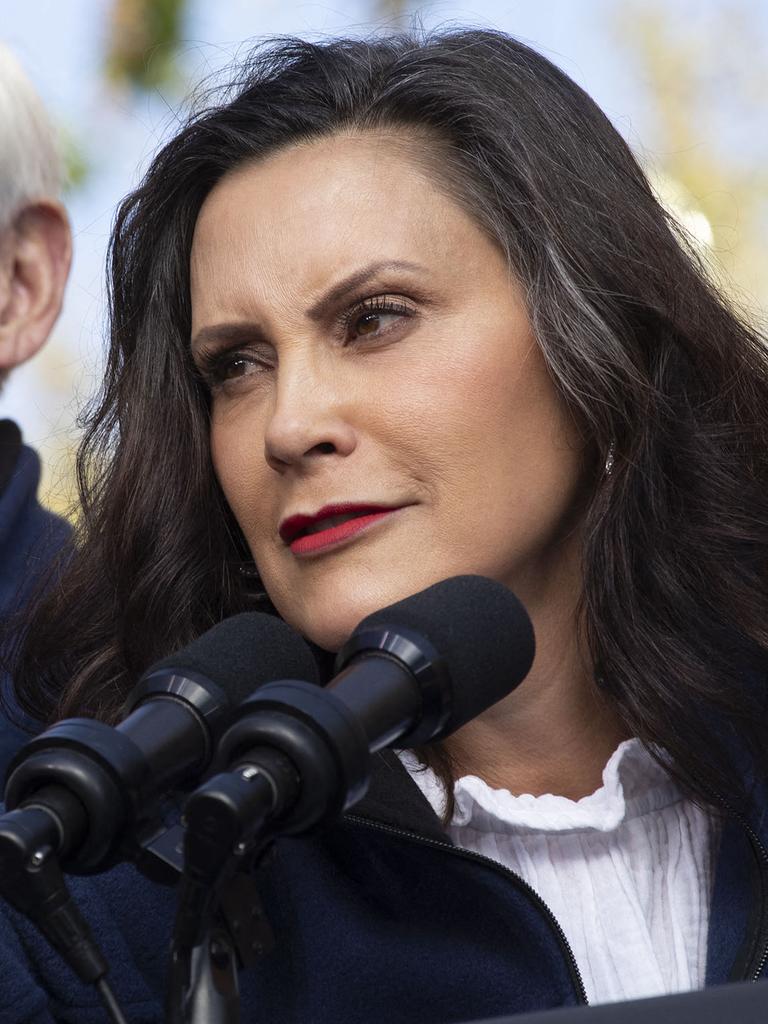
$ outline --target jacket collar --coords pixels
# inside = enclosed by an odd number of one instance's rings
[[[760,785],[753,788],[753,806],[757,809],[750,819],[728,816],[723,820],[711,903],[706,984],[716,984],[753,977],[764,968],[768,945],[768,795]],[[363,819],[417,835],[447,845],[453,845],[439,819],[396,755],[391,751],[383,751],[373,757],[369,788],[364,798],[350,810],[348,817]]]
[[[0,494],[0,619],[4,619],[21,609],[44,577],[56,556],[65,549],[71,539],[71,527],[65,521],[41,506],[37,498],[37,490],[40,478],[40,460],[32,449],[20,443],[18,449],[14,448],[13,437],[19,435],[8,427],[9,421],[4,421],[3,435],[11,438],[5,453],[7,462],[11,462],[9,451],[17,453],[4,487]]]
[[[366,795],[350,811],[350,816],[377,822],[398,830],[413,833],[448,845],[452,844],[433,809],[394,752],[389,749],[378,753],[372,759],[370,781]]]
[[[17,425],[12,420],[2,419],[0,423],[0,495],[2,495],[9,483],[16,466],[21,450],[21,433]]]
[[[36,495],[40,477],[40,461],[33,450],[21,444],[20,435],[17,428],[18,445],[14,444],[12,431],[7,426],[16,427],[10,420],[0,421],[0,474],[2,486],[0,490],[0,548],[23,526],[23,519],[29,515],[29,511],[36,503]]]

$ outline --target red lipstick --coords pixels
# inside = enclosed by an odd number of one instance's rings
[[[280,525],[279,532],[282,539],[296,555],[309,554],[343,542],[375,523],[398,510],[398,507],[390,507],[366,504],[337,504],[323,507],[316,513],[309,515],[298,514],[287,518]]]

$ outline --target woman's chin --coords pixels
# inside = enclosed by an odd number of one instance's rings
[[[352,633],[360,620],[356,620],[347,624],[333,623],[314,623],[308,624],[288,622],[307,640],[328,652],[335,653],[339,651]]]
[[[347,593],[343,598],[337,595],[321,601],[310,601],[298,607],[292,602],[280,602],[273,599],[275,606],[285,621],[295,629],[305,638],[324,650],[334,652],[340,650],[362,620],[374,612],[404,597],[408,593],[362,593],[353,594]]]
[[[383,571],[374,577],[362,577],[357,573],[338,578],[327,576],[316,586],[287,586],[281,578],[277,586],[268,587],[271,598],[277,610],[284,620],[306,638],[325,650],[338,652],[363,619],[377,611],[404,600],[452,574],[425,565],[412,572]]]
[[[298,605],[293,601],[282,601],[271,594],[272,603],[284,621],[309,641],[326,651],[337,652],[344,644],[361,620],[380,606],[374,603],[364,602],[345,602],[330,600],[318,604],[314,602]]]

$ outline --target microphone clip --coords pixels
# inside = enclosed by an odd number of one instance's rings
[[[0,819],[0,894],[13,907],[32,922],[84,983],[93,985],[107,974],[108,966],[68,890],[54,851],[58,830],[55,820],[47,811],[35,806],[28,806],[3,815]]]

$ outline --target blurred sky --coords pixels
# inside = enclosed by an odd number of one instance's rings
[[[98,384],[103,328],[105,251],[112,217],[118,200],[135,184],[145,163],[173,128],[185,88],[231,61],[247,39],[279,32],[311,37],[370,33],[375,5],[361,2],[299,3],[283,0],[193,0],[185,30],[180,88],[150,95],[119,91],[105,84],[103,65],[110,10],[109,0],[0,0],[0,38],[16,52],[57,122],[74,136],[90,168],[85,185],[68,197],[75,238],[75,260],[64,312],[46,352],[15,373],[0,398],[0,414],[18,420],[28,440],[45,452],[48,468],[47,487],[55,502],[57,478],[66,474],[59,461],[73,435],[73,415]],[[616,23],[623,0],[520,0],[513,2],[450,3],[442,1],[414,7],[425,25],[467,24],[498,28],[524,39],[561,66],[593,96],[633,146],[652,160],[655,137],[654,111],[643,74],[617,39]],[[740,122],[738,109],[728,102],[727,82],[718,118],[704,130],[718,133],[731,149],[748,161],[766,152],[764,118],[761,126]],[[706,30],[708,21],[722,14],[723,0],[665,0],[664,15],[673,19],[680,33]],[[746,62],[766,57],[768,34],[768,0],[748,0],[740,6],[748,9],[758,35],[754,52],[738,56]]]

